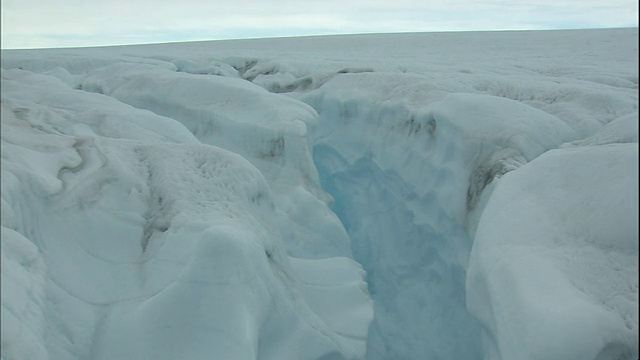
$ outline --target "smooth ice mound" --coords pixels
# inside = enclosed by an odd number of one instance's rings
[[[467,281],[467,297],[471,312],[483,322],[485,347],[488,359],[631,359],[637,357],[638,309],[638,144],[611,144],[550,151],[516,171],[505,175],[496,187],[480,219],[469,266]]]
[[[638,124],[638,29],[615,30],[369,35],[209,42],[84,49],[2,51],[2,359],[400,359],[635,359],[638,355]]]

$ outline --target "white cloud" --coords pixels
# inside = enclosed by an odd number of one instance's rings
[[[2,48],[116,44],[138,42],[154,42],[241,37],[255,37],[279,35],[301,35],[338,33],[471,30],[609,27],[638,26],[638,2],[634,0],[600,0],[594,1],[556,0],[520,1],[490,0],[480,1],[454,0],[450,1],[380,0],[323,1],[297,0],[273,0],[268,2],[255,0],[223,1],[188,0],[180,2],[164,0],[118,0],[95,2],[80,0],[2,0]]]

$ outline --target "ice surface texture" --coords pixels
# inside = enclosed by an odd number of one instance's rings
[[[2,51],[2,359],[597,359],[633,359],[638,357],[638,74],[637,29],[611,30],[375,35],[231,41],[85,49]]]
[[[367,329],[373,313],[361,267],[351,259],[346,231],[324,202],[311,193],[321,194],[312,171],[297,172],[299,165],[311,166],[301,121],[271,125],[273,130],[247,126],[243,132],[245,139],[235,145],[257,159],[262,167],[267,160],[282,168],[270,180],[240,155],[202,142],[177,121],[126,105],[107,96],[71,89],[54,78],[18,70],[3,71],[2,133],[3,257],[3,353],[7,358],[96,359],[238,359],[363,358]],[[251,151],[260,146],[271,146],[271,136],[277,135],[291,143],[291,155],[282,150],[265,160]],[[234,90],[224,84],[206,90],[224,94]],[[285,243],[290,243],[297,258],[287,256]],[[314,114],[306,106],[298,105],[304,112]],[[295,216],[297,211],[316,217]],[[271,189],[283,189],[276,196]]]

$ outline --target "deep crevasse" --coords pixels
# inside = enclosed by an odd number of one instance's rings
[[[314,148],[322,180],[328,191],[336,197],[333,209],[343,221],[351,238],[354,257],[365,268],[370,291],[374,300],[375,316],[367,341],[368,359],[411,359],[417,354],[424,354],[430,358],[450,358],[481,359],[478,325],[466,310],[464,284],[465,274],[463,258],[469,253],[470,241],[462,227],[447,217],[439,208],[434,194],[419,197],[395,174],[386,173],[368,158],[361,159],[347,169],[332,167],[339,158],[335,151],[323,146]]]
[[[317,110],[321,118],[313,132],[314,156],[324,188],[336,197],[333,209],[340,216],[352,239],[353,255],[367,271],[376,315],[368,336],[367,359],[464,358],[505,359],[631,359],[637,357],[637,313],[632,304],[637,303],[637,232],[632,224],[638,212],[634,186],[637,182],[637,110],[632,103],[616,108],[621,115],[586,139],[580,124],[508,98],[480,94],[439,92],[437,88],[413,93],[411,101],[390,94],[415,87],[416,78],[395,76],[392,89],[386,87],[387,74],[353,74],[334,79],[315,91],[301,98]],[[498,190],[499,200],[493,198],[494,189]],[[483,232],[475,236],[479,224]]]
[[[384,85],[385,74],[355,74],[337,78],[302,98],[319,112],[320,118],[314,131],[314,157],[324,188],[335,197],[333,209],[343,221],[351,238],[354,258],[365,266],[376,315],[369,333],[367,359],[413,359],[417,356],[436,359],[463,358],[482,359],[479,324],[467,310],[465,285],[466,271],[476,219],[486,187],[496,178],[522,165],[543,152],[575,137],[575,132],[555,117],[511,100],[478,94],[433,95],[432,90],[414,94],[412,105],[400,98],[389,98]],[[416,78],[407,77],[403,84],[396,75],[395,90],[415,85]]]

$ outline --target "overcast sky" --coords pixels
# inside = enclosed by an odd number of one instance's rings
[[[386,0],[155,0],[2,0],[2,48],[19,48],[85,46],[264,37],[363,33],[542,29],[638,27],[638,0]]]

